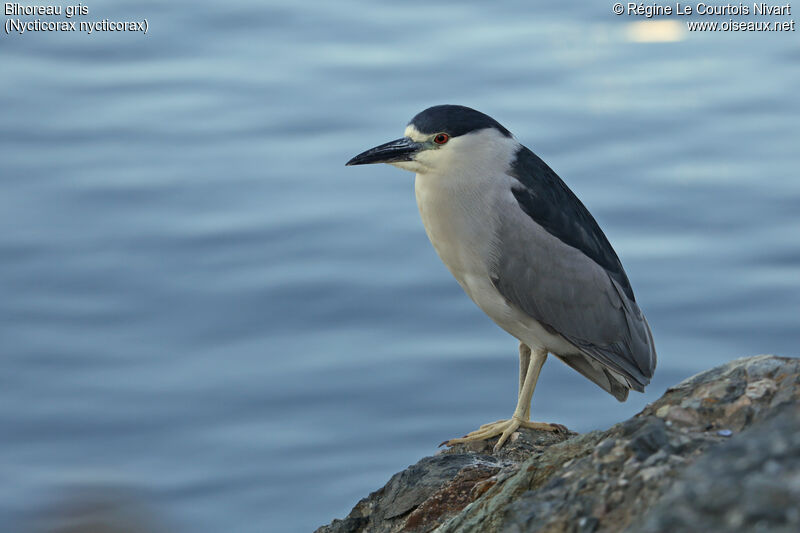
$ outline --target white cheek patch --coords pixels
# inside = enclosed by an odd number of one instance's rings
[[[421,174],[433,173],[446,174],[450,177],[461,179],[460,177],[474,174],[495,175],[499,172],[506,172],[514,158],[520,144],[512,137],[507,137],[495,128],[486,128],[451,138],[443,145],[428,144],[432,134],[422,133],[413,125],[407,125],[404,135],[415,142],[426,143],[426,148],[418,152],[412,162],[393,163],[394,166]]]
[[[520,146],[518,142],[511,137],[507,137],[494,128],[487,128],[452,138],[438,150],[429,150],[428,159],[418,158],[428,167],[434,171],[455,179],[462,180],[469,176],[497,176],[507,172]]]

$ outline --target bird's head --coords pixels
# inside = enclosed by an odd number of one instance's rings
[[[478,111],[467,107],[455,105],[440,105],[426,109],[415,116],[409,123],[402,138],[388,142],[368,150],[354,157],[347,162],[347,166],[377,163],[387,163],[403,169],[422,174],[438,172],[475,161],[492,159],[495,155],[505,157],[511,145],[518,146],[509,131],[494,119]]]

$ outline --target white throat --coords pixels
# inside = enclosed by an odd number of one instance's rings
[[[507,174],[520,146],[517,141],[492,128],[452,138],[448,144],[427,157],[423,156],[415,181],[415,193],[422,220],[429,238],[440,257],[467,292],[471,293],[469,276],[486,276],[487,259],[493,252],[493,247],[498,203],[506,201],[510,193],[512,177]]]

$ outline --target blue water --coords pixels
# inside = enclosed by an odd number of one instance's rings
[[[800,304],[800,48],[797,33],[687,33],[674,42],[640,43],[629,40],[630,18],[611,15],[611,3],[579,8],[565,3],[339,2],[91,2],[89,19],[149,20],[149,34],[4,34],[0,43],[1,149],[0,243],[0,520],[6,532],[32,527],[82,491],[129,494],[143,512],[172,531],[218,532],[308,531],[348,512],[355,502],[441,442],[511,413],[516,396],[517,343],[474,307],[442,265],[425,237],[413,196],[413,176],[390,167],[344,168],[344,161],[368,147],[400,136],[408,119],[429,105],[460,102],[492,114],[549,163],[587,204],[619,253],[654,332],[660,362],[652,386],[622,404],[556,360],[548,361],[534,398],[534,416],[581,431],[606,427],[633,414],[681,378],[735,357],[760,353],[798,355]]]

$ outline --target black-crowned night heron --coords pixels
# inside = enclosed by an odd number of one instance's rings
[[[636,302],[632,288],[615,251],[585,206],[546,163],[515,139],[508,130],[491,117],[467,107],[443,104],[425,110],[410,120],[403,138],[377,146],[354,157],[346,165],[387,163],[416,173],[415,188],[417,203],[428,236],[437,253],[470,298],[501,327],[520,341],[520,375],[517,406],[511,419],[486,424],[462,438],[450,439],[445,445],[485,439],[500,435],[495,451],[520,427],[554,431],[560,426],[529,421],[531,397],[549,352],[623,402],[631,389],[642,392],[652,376],[657,362],[651,330]]]

